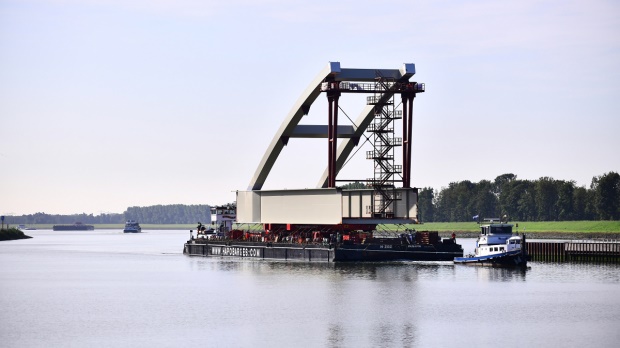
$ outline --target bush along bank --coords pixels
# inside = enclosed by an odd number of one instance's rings
[[[25,235],[22,231],[16,228],[9,228],[7,229],[1,229],[0,232],[0,241],[15,240],[33,238],[30,236]]]

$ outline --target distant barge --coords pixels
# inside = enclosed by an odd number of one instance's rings
[[[94,230],[94,226],[92,225],[88,225],[77,222],[77,223],[65,225],[54,225],[53,227],[53,231],[89,231]]]

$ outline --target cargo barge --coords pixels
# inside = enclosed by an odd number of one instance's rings
[[[415,75],[415,64],[407,63],[396,69],[367,69],[341,68],[340,62],[329,62],[304,91],[283,121],[264,154],[246,190],[236,192],[236,203],[228,206],[214,207],[217,216],[212,212],[210,228],[199,223],[197,232],[184,245],[184,253],[189,255],[246,257],[266,259],[291,259],[333,261],[378,261],[401,260],[424,261],[450,261],[463,256],[463,250],[454,238],[440,239],[437,232],[417,232],[409,227],[419,225],[418,208],[418,188],[411,186],[411,154],[413,114],[413,101],[417,94],[425,92],[425,84],[409,80]],[[328,150],[326,166],[315,188],[263,190],[263,186],[284,146],[296,138],[325,139]],[[336,179],[352,153],[358,153],[365,144],[369,144],[365,159],[373,162],[372,176]],[[365,106],[351,126],[338,123],[339,100],[342,95],[367,93]],[[304,115],[308,115],[311,106],[322,93],[327,99],[327,124],[299,124]],[[385,233],[376,228],[381,225],[397,226],[399,232]],[[395,127],[396,120],[402,120],[402,127]],[[238,226],[255,225],[244,229]],[[402,135],[396,133],[397,128],[402,131]]]
[[[303,225],[287,224],[266,224],[243,230],[233,228],[236,216],[236,205],[225,205],[211,208],[211,226],[204,225],[199,222],[195,233],[190,230],[190,238],[184,245],[183,253],[192,256],[209,256],[263,259],[335,262],[394,261],[404,260],[411,261],[450,261],[463,256],[463,247],[456,243],[455,237],[441,239],[437,231],[419,231],[403,229],[404,233],[400,232],[377,232],[374,224]]]
[[[94,230],[94,226],[92,225],[88,225],[78,222],[77,222],[73,224],[61,225],[53,225],[53,231],[90,231]]]

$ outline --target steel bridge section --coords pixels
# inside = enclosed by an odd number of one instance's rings
[[[300,96],[276,133],[260,162],[247,188],[252,191],[261,190],[282,149],[288,142],[290,138],[323,138],[328,137],[328,126],[298,125],[303,116],[307,115],[311,106],[321,93],[321,84],[326,81],[374,82],[378,75],[388,78],[400,83],[407,82],[415,73],[415,64],[405,64],[399,69],[365,69],[341,68],[339,62],[330,62],[315,78]],[[344,138],[339,146],[336,154],[335,165],[336,174],[339,172],[353,149],[374,118],[373,106],[367,105],[355,121],[357,128],[349,126],[336,126],[337,138]],[[327,167],[319,182],[318,187],[327,187],[329,170]],[[388,99],[399,91],[387,91],[382,98]]]

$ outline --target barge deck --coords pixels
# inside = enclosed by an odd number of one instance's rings
[[[259,242],[243,240],[213,240],[205,238],[193,238],[187,241],[184,246],[184,254],[192,256],[212,256],[283,260],[292,260],[330,262],[369,262],[392,261],[451,261],[456,257],[463,257],[463,248],[452,239],[436,240],[436,243],[424,244],[415,243],[415,238],[407,238],[405,234],[403,237],[393,238],[375,238],[362,243],[356,243],[344,241],[332,243],[289,243]],[[421,234],[428,235],[428,231]]]

